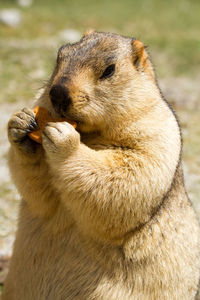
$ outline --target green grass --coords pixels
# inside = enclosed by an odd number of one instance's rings
[[[199,203],[200,195],[200,172],[199,168],[200,164],[200,159],[199,155],[200,151],[200,129],[199,125],[200,113],[198,110],[186,110],[183,108],[179,110],[179,117],[181,121],[185,119],[184,123],[181,123],[183,138],[183,158],[187,166],[188,170],[190,174],[188,177],[189,183],[187,186],[187,190],[200,219],[200,207]]]
[[[1,79],[0,83],[1,95],[0,102],[11,102],[32,99],[36,92],[43,82],[49,76],[53,66],[55,56],[57,49],[64,41],[59,40],[59,32],[64,29],[69,28],[73,28],[78,30],[82,33],[89,28],[93,28],[99,31],[113,31],[122,34],[136,37],[141,39],[149,48],[153,58],[158,76],[194,76],[199,72],[200,58],[200,20],[199,16],[200,10],[200,1],[196,0],[170,0],[166,1],[162,0],[96,0],[78,0],[74,1],[68,0],[35,0],[31,7],[24,8],[20,8],[14,0],[4,0],[0,5],[0,9],[11,8],[19,8],[22,14],[22,22],[17,28],[13,28],[0,24],[0,50],[1,64],[0,62]]]
[[[197,66],[200,62],[200,20],[199,16],[200,10],[200,1],[196,0],[170,0],[166,1],[158,0],[109,0],[99,0],[95,1],[91,0],[78,0],[74,1],[64,0],[36,0],[31,7],[21,9],[23,14],[23,21],[17,29],[11,29],[1,25],[0,28],[0,36],[8,40],[13,38],[28,39],[45,38],[54,36],[61,30],[65,28],[75,28],[83,32],[90,27],[102,31],[115,31],[119,33],[137,37],[141,39],[156,53],[162,52],[168,56],[168,65],[161,67],[161,75],[167,70],[176,75],[187,73],[192,74],[197,71]],[[0,8],[11,7],[17,6],[14,1],[8,0],[0,4]]]
[[[179,0],[173,1],[151,0],[99,0],[95,1],[91,0],[78,0],[74,1],[64,0],[35,0],[33,6],[26,8],[20,8],[14,0],[0,1],[0,10],[6,8],[19,8],[22,14],[22,22],[17,28],[13,28],[0,24],[0,52],[1,62],[0,66],[1,74],[1,80],[0,84],[1,94],[0,102],[11,102],[32,99],[36,92],[37,88],[41,86],[44,79],[47,79],[52,69],[57,48],[65,41],[59,41],[59,32],[64,29],[69,28],[73,28],[78,30],[82,33],[89,28],[93,28],[99,31],[114,31],[121,34],[132,36],[139,38],[147,45],[148,45],[153,58],[158,76],[194,76],[199,72],[200,58],[200,1],[196,0]],[[49,43],[49,40],[55,40],[55,43]],[[34,75],[39,72],[40,76]]]

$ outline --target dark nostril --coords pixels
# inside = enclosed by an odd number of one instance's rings
[[[62,85],[54,85],[51,89],[49,94],[50,96],[51,101],[54,107],[59,107],[59,109],[66,110],[69,105],[71,102],[71,98],[70,98],[68,89]]]
[[[69,97],[69,93],[67,89],[64,87],[60,85],[55,85],[51,88],[50,93],[50,97],[53,98],[57,99],[64,100],[65,96],[67,98]]]

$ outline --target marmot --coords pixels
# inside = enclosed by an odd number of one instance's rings
[[[77,123],[77,129],[66,122],[48,123],[44,129],[42,145],[37,144],[28,137],[28,132],[33,131],[37,126],[32,110],[26,108],[12,116],[8,125],[8,135],[11,146],[9,157],[9,166],[14,181],[22,198],[20,209],[18,229],[9,273],[5,285],[3,300],[161,300],[191,300],[195,298],[200,274],[200,230],[197,218],[185,191],[181,163],[181,138],[180,129],[174,113],[162,96],[156,81],[153,68],[146,49],[140,40],[109,33],[91,32],[84,35],[78,43],[64,45],[59,49],[55,69],[42,95],[36,104],[45,108],[55,117],[66,117]]]

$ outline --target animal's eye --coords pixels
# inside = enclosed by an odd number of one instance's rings
[[[99,78],[101,79],[105,79],[110,77],[114,74],[115,70],[115,65],[113,64],[109,66],[105,69],[105,70],[101,77]]]

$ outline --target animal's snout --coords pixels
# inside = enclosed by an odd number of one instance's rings
[[[69,90],[64,86],[60,84],[56,84],[58,85],[53,85],[49,93],[52,104],[54,106],[55,110],[59,112],[63,111],[63,112],[67,111],[68,108],[71,102],[71,99],[69,94]]]

